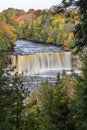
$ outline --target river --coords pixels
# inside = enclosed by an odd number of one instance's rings
[[[30,41],[22,40],[17,40],[16,45],[14,48],[13,56],[12,61],[14,67],[16,64],[16,70],[18,73],[22,73],[22,71],[29,81],[30,79],[30,83],[32,84],[33,87],[33,84],[36,85],[38,81],[38,84],[48,79],[48,82],[53,83],[55,83],[57,73],[60,72],[60,74],[63,70],[70,71],[71,69],[71,52],[64,51],[62,48],[57,46],[58,45],[45,44],[39,43],[35,43]]]
[[[29,41],[25,40],[17,40],[16,42],[16,46],[14,48],[14,54],[17,55],[21,55],[32,54],[36,53],[49,52],[63,52],[64,50],[60,47],[59,47],[56,45],[49,44],[39,43]]]

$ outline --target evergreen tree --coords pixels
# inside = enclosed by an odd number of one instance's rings
[[[11,96],[7,97],[9,102],[9,106],[10,106],[8,111],[10,112],[9,114],[9,118],[8,120],[11,125],[15,127],[16,127],[17,130],[23,129],[21,128],[25,126],[23,126],[24,124],[24,119],[23,119],[24,117],[26,105],[26,98],[28,98],[29,94],[28,88],[26,88],[26,86],[24,84],[24,78],[23,76],[16,73],[12,76],[12,80],[10,84],[11,90],[10,95]]]
[[[77,82],[78,80],[76,87],[77,85],[76,94],[75,105],[76,115],[75,113],[76,124],[77,130],[86,130],[87,128],[87,56],[86,55],[82,57],[83,66],[82,67],[82,74],[77,77]]]
[[[77,6],[80,12],[80,15],[81,21],[76,27],[75,32],[75,36],[78,49],[82,49],[82,47],[87,46],[87,1],[85,0],[78,0],[76,3]]]
[[[76,83],[73,74],[71,77],[66,75],[64,72],[62,76],[61,82],[57,82],[59,83],[53,88],[47,83],[49,82],[43,83],[42,83],[40,88],[39,89],[37,93],[36,100],[35,98],[35,94],[33,98],[32,97],[32,102],[29,102],[29,106],[31,106],[32,107],[28,108],[28,117],[27,124],[28,128],[36,130],[38,129],[43,130],[71,130],[71,129],[75,130],[75,128],[73,116],[74,115],[72,111],[72,104],[74,96],[74,91],[73,91],[75,84]],[[38,99],[38,105],[37,102],[37,97]]]
[[[7,99],[6,95],[10,96],[9,95],[10,89],[9,90],[9,85],[8,84],[10,80],[8,70],[8,63],[10,63],[10,61],[7,54],[8,54],[7,51],[7,47],[5,43],[4,42],[4,46],[1,42],[0,44],[0,129],[4,130],[8,129],[7,130],[9,129],[9,124],[7,120],[7,112],[8,106],[5,104],[7,104],[6,101]]]
[[[0,129],[3,130],[10,130],[17,129],[19,130],[20,128],[23,124],[23,113],[25,105],[24,100],[25,100],[28,93],[27,87],[26,89],[23,83],[24,79],[24,78],[21,74],[21,76],[16,73],[14,74],[12,74],[13,67],[11,67],[11,62],[7,52],[8,51],[4,49],[4,51],[2,50],[0,50]]]
[[[44,83],[43,84],[42,82],[41,87],[39,91],[39,95],[40,103],[41,106],[39,110],[40,110],[40,112],[39,116],[40,122],[39,121],[40,125],[40,129],[45,130],[51,130],[52,128],[52,111],[53,97],[53,90],[52,86],[49,86],[51,85],[47,82]]]
[[[11,130],[16,129],[14,130],[18,129],[17,130],[23,129],[22,128],[24,124],[24,112],[26,103],[25,101],[27,100],[25,100],[28,95],[29,97],[28,93],[29,94],[27,89],[25,87],[23,83],[23,77],[17,74],[13,75],[13,76],[6,72],[7,73],[0,74],[0,107],[1,105],[0,110],[0,129],[4,130],[8,129],[6,130]]]
[[[53,126],[53,130],[72,130],[70,129],[74,130],[75,129],[73,120],[72,111],[72,104],[74,92],[73,90],[74,88],[74,79],[75,81],[74,76],[72,79],[72,76],[67,76],[64,72],[62,75],[61,82],[59,82],[56,86],[54,91],[53,106],[52,111],[53,115],[52,116]]]
[[[61,5],[61,9],[62,8],[66,10],[68,8],[73,6],[79,10],[80,17],[80,21],[76,26],[74,30],[75,37],[75,41],[77,49],[79,50],[86,46],[87,46],[87,0],[80,0],[74,1],[76,0],[72,0],[66,1],[68,0],[63,0]]]
[[[56,84],[60,83],[61,81],[61,75],[58,71],[56,79]]]

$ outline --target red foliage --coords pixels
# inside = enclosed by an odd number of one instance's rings
[[[39,10],[31,9],[30,8],[29,13],[30,13],[36,16],[38,16],[40,14],[41,10],[37,9]]]
[[[14,21],[17,25],[21,23],[23,23],[27,20],[26,19],[25,15],[21,15],[23,16],[15,17],[15,21]]]
[[[71,39],[74,39],[74,34],[72,34],[71,37]]]
[[[66,47],[67,43],[66,39],[65,41],[64,39],[64,47]]]
[[[0,28],[4,31],[5,30],[9,30],[11,26],[8,24],[2,21],[0,23]]]

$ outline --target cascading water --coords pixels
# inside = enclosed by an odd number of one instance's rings
[[[15,67],[16,65],[16,70],[18,73],[22,73],[22,72],[26,74],[26,73],[31,74],[35,74],[43,72],[50,70],[59,70],[57,71],[66,70],[70,70],[71,68],[71,52],[45,52],[41,53],[37,53],[25,55],[13,55],[12,58],[12,62]]]
[[[55,45],[49,44],[35,43],[30,41],[22,40],[17,40],[16,45],[14,48],[14,51],[12,57],[12,65],[17,67],[16,68],[15,71],[21,74],[23,72],[24,75],[25,73],[25,86],[29,87],[29,89],[31,93],[35,91],[40,84],[42,82],[47,80],[47,81],[53,85],[55,85],[56,78],[58,71],[60,74],[62,70],[67,70],[65,71],[70,72],[71,68],[71,52],[66,51],[62,50],[64,49]],[[29,82],[29,86],[26,85],[26,81],[28,80]],[[70,71],[67,71],[68,70]],[[61,74],[60,75],[61,77]]]

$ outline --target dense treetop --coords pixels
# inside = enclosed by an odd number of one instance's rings
[[[86,6],[87,8],[87,3],[86,1],[78,0],[79,1],[72,0],[66,1],[68,0],[62,0],[62,3],[59,5],[54,6],[49,9],[39,10],[41,9],[36,10],[34,9],[30,9],[30,10],[26,12],[23,10],[16,9],[12,8],[8,8],[7,10],[2,10],[4,11],[0,13],[0,44],[4,42],[5,42],[6,46],[9,47],[12,45],[12,47],[17,39],[22,38],[33,41],[39,42],[50,43],[64,46],[68,49],[73,49],[75,46],[77,49],[81,49],[81,48],[86,46],[87,44],[87,28],[86,30],[87,22],[87,13]],[[3,32],[2,30],[3,28]]]
[[[0,37],[1,35],[0,40],[2,43],[4,42],[9,46],[14,44],[17,39],[22,38],[29,40],[41,42],[61,45],[65,44],[64,45],[68,47],[66,48],[72,49],[74,46],[75,45],[74,40],[74,36],[72,32],[72,31],[74,27],[79,21],[78,10],[76,9],[72,9],[68,11],[62,12],[64,13],[58,12],[56,11],[56,7],[53,7],[48,10],[44,9],[45,10],[37,10],[31,9],[27,12],[23,11],[25,10],[21,10],[10,8],[9,8],[0,13]],[[3,27],[3,32],[2,30]]]

